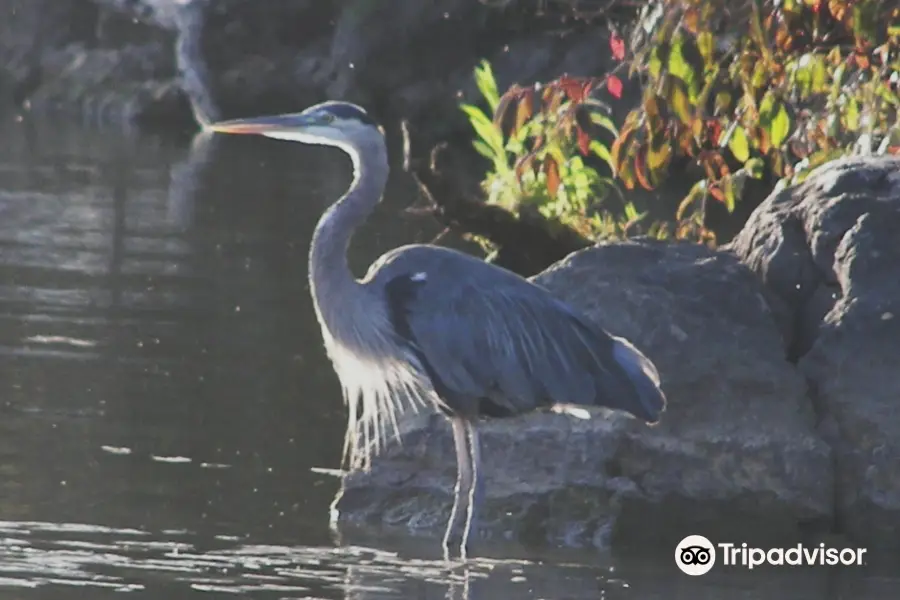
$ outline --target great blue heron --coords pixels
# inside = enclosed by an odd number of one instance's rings
[[[309,257],[309,281],[315,308],[328,354],[339,377],[349,415],[343,457],[350,468],[369,467],[373,448],[377,453],[390,427],[397,436],[397,415],[405,408],[429,405],[446,414],[452,425],[458,471],[454,502],[442,545],[447,559],[465,509],[465,523],[459,537],[459,557],[465,558],[482,485],[479,480],[480,446],[475,422],[482,417],[503,418],[554,406],[600,406],[621,410],[654,424],[667,404],[656,368],[650,360],[625,339],[612,336],[541,287],[503,269],[454,250],[430,245],[408,245],[385,253],[359,281],[348,267],[346,252],[354,230],[367,219],[382,196],[389,172],[384,132],[361,107],[343,102],[326,102],[295,113],[211,123],[208,128],[218,132],[263,135],[271,138],[339,147],[353,159],[354,178],[349,190],[322,215],[314,231]]]

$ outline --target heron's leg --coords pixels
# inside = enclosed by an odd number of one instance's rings
[[[479,434],[475,422],[466,421],[469,445],[469,455],[471,462],[471,484],[469,489],[466,521],[462,536],[461,547],[461,557],[465,558],[468,548],[468,540],[473,528],[477,529],[477,508],[481,501],[483,485],[480,475],[481,462]]]
[[[467,440],[467,429],[465,419],[455,416],[450,418],[456,453],[458,473],[454,501],[443,542],[444,555],[449,561],[450,555],[450,546],[453,535],[458,523],[463,516],[464,504],[468,499],[472,482],[472,469]]]

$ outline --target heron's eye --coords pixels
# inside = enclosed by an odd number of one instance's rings
[[[335,117],[332,114],[328,113],[324,113],[321,118],[322,123],[329,123],[333,122]]]

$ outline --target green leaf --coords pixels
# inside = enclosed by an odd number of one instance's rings
[[[722,186],[724,194],[724,204],[729,213],[733,213],[736,202],[736,196],[732,176],[728,175],[720,181],[720,185]]]
[[[634,202],[628,202],[624,207],[623,211],[626,218],[630,220],[637,218],[639,214],[633,203]]]
[[[900,100],[894,92],[886,85],[883,84],[876,87],[876,93],[883,101],[896,107],[900,107]],[[895,79],[900,79],[900,75],[896,75]]]
[[[750,158],[750,152],[749,141],[746,132],[742,126],[736,125],[728,143],[728,148],[739,162],[744,163]]]
[[[715,85],[718,81],[718,76],[720,69],[718,65],[715,65],[713,69],[709,70],[705,75],[705,82],[701,91],[694,103],[694,105],[705,109],[710,95]]]
[[[688,92],[685,84],[680,78],[674,77],[670,78],[672,84],[670,98],[672,108],[683,124],[690,125],[693,120]]]
[[[768,84],[769,80],[769,72],[762,60],[755,64],[751,78],[751,85],[754,90],[758,90]]]
[[[716,93],[714,114],[718,116],[729,111],[732,101],[732,97],[730,93],[726,91],[720,91]]]
[[[463,104],[459,107],[468,117],[477,135],[498,155],[502,155],[505,151],[502,133],[494,124],[478,107],[467,104]]]
[[[577,188],[590,188],[590,180],[587,173],[582,169],[577,169],[572,175],[572,184]]]
[[[759,106],[760,126],[767,128],[770,126],[776,100],[774,94],[767,92],[763,98]]]
[[[801,97],[805,97],[809,93],[812,82],[812,75],[810,67],[809,54],[805,54],[799,58],[796,62],[791,61],[793,66],[792,77],[793,83],[801,90]]]
[[[479,67],[475,67],[475,76],[476,84],[480,92],[487,102],[491,113],[495,112],[500,101],[500,97],[494,75],[490,63],[486,60],[482,60]]]
[[[596,111],[591,111],[590,116],[593,123],[604,128],[616,136],[618,136],[618,130],[612,120],[607,116]]]
[[[684,218],[685,214],[695,202],[699,201],[706,195],[707,189],[707,181],[704,179],[695,183],[689,192],[681,202],[676,212],[676,219],[680,220]]]
[[[647,155],[647,160],[650,170],[654,172],[668,165],[672,153],[672,149],[670,143],[666,139],[661,137],[658,143],[651,142]]]
[[[783,103],[779,103],[777,112],[773,118],[770,135],[771,142],[774,147],[779,148],[787,139],[791,133],[792,123],[786,108]]]
[[[699,92],[699,86],[700,74],[696,72],[694,66],[690,63],[686,54],[690,51],[686,48],[687,41],[685,35],[678,35],[672,45],[669,55],[667,67],[670,74],[678,78],[684,82],[686,91],[689,99],[694,100]]]
[[[475,140],[472,142],[476,151],[483,156],[493,161],[496,157],[491,147],[487,145],[484,141],[480,140]]]
[[[697,37],[697,45],[700,52],[706,61],[708,63],[712,62],[714,50],[714,39],[712,33],[709,31],[702,31]]]
[[[759,113],[760,121],[760,125],[768,132],[771,145],[776,148],[780,147],[790,135],[793,124],[790,116],[784,103],[777,99],[773,93],[767,92],[760,105]]]
[[[845,126],[850,131],[855,132],[859,129],[860,121],[860,115],[859,102],[854,98],[848,98],[848,100],[844,114]]]
[[[827,68],[825,58],[820,55],[813,55],[813,62],[810,68],[812,73],[811,89],[812,93],[823,93],[827,88]]]
[[[607,147],[597,140],[592,140],[589,146],[590,150],[602,160],[605,161],[610,168],[612,172],[615,172],[615,165],[609,150]]]
[[[568,163],[567,158],[562,150],[558,144],[554,143],[553,144],[549,144],[546,148],[547,153],[554,158],[559,165],[564,165]]]
[[[750,176],[755,179],[760,179],[764,176],[765,162],[760,158],[754,158],[747,161],[744,166]]]
[[[631,190],[635,188],[634,162],[628,156],[627,159],[621,162],[616,172],[616,176],[621,180],[626,189]]]
[[[729,213],[733,213],[737,202],[742,196],[745,183],[748,177],[748,173],[742,169],[734,173],[725,177],[721,182],[724,190],[724,203]]]
[[[812,94],[823,93],[827,88],[827,69],[824,56],[810,52],[803,55],[796,61],[792,76],[793,82],[799,89],[801,98],[805,98]]]

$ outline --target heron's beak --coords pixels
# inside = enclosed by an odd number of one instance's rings
[[[315,119],[308,115],[300,113],[237,119],[208,124],[205,129],[215,132],[233,134],[249,134],[264,135],[282,132],[296,131],[316,124]]]

